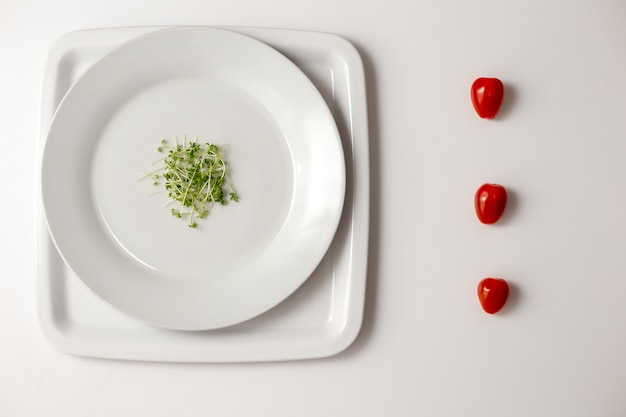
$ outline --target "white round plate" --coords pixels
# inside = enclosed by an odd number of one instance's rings
[[[53,241],[67,264],[98,296],[123,312],[157,326],[182,330],[206,330],[229,326],[257,316],[283,301],[308,278],[325,254],[333,238],[341,215],[345,191],[345,167],[340,138],[333,118],[322,97],[310,81],[291,61],[269,46],[245,36],[218,28],[184,28],[162,29],[125,44],[94,65],[67,93],[54,117],[45,146],[42,163],[42,193],[45,215]],[[149,179],[137,180],[141,173],[154,169],[153,162],[163,156],[156,151],[162,139],[182,141],[184,137],[227,146],[226,156],[240,201],[214,207],[207,218],[198,220],[196,229],[187,228],[187,220],[172,217],[164,195],[153,195],[157,190]]]

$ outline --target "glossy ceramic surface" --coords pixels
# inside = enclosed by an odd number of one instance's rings
[[[154,325],[180,330],[205,330],[228,326],[253,318],[284,300],[308,278],[328,249],[337,228],[345,197],[345,168],[339,133],[328,107],[309,79],[289,60],[269,46],[235,32],[210,28],[176,28],[153,32],[125,44],[98,62],[70,89],[56,113],[47,138],[42,167],[42,195],[48,227],[60,254],[71,268],[98,296],[122,311]],[[169,214],[149,182],[135,180],[160,155],[155,151],[162,138],[185,137],[228,145],[227,154],[241,201],[217,208],[193,230]]]

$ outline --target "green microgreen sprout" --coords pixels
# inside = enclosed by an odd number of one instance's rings
[[[163,183],[165,195],[169,198],[166,206],[177,202],[177,208],[170,208],[171,215],[178,218],[189,217],[188,227],[193,228],[197,227],[196,219],[206,218],[214,204],[227,205],[227,199],[238,202],[239,198],[230,180],[229,172],[223,154],[226,148],[207,143],[199,144],[196,139],[189,141],[184,136],[180,144],[176,136],[172,147],[165,138],[161,142],[156,151],[166,155],[153,163],[162,165],[150,173],[144,173],[139,179],[151,178],[154,186],[159,186]]]

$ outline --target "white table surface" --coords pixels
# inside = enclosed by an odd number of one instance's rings
[[[626,416],[626,219],[626,3],[622,1],[392,1],[320,0],[305,2],[273,0],[211,1],[83,1],[3,0],[0,4],[0,92],[2,168],[0,318],[0,416],[374,416]],[[371,242],[366,309],[362,331],[352,347],[332,358],[279,363],[195,365],[125,362],[74,357],[55,351],[41,334],[36,318],[33,183],[39,97],[45,60],[52,42],[67,31],[96,27],[174,24],[253,26],[313,30],[340,34],[356,45],[364,58],[368,86],[372,161]],[[505,219],[495,227],[480,225],[473,212],[473,192],[484,181],[507,185],[513,197]],[[469,99],[469,85],[478,76],[497,76],[505,82],[507,97],[500,118],[490,121],[477,118]],[[511,298],[502,313],[492,317],[482,312],[474,291],[479,280],[490,275],[505,277],[514,286]]]

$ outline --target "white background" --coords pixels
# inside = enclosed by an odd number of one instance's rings
[[[387,1],[328,0],[302,1],[268,0],[138,1],[0,0],[0,133],[2,202],[0,206],[2,277],[0,284],[0,416],[363,416],[626,416],[626,215],[626,1],[391,0]],[[67,32],[89,27],[189,24],[273,27],[325,31],[344,36],[358,47],[365,62],[368,87],[371,138],[372,198],[371,244],[365,319],[360,337],[345,352],[327,359],[283,363],[198,365],[139,363],[79,358],[55,352],[39,331],[36,318],[33,183],[39,97],[45,60],[53,40]],[[473,192],[483,182],[499,182],[511,190],[511,204],[500,224],[489,227],[477,222],[472,207]],[[472,110],[468,88],[478,76],[498,76],[505,84],[505,102],[498,120],[481,120]],[[503,276],[514,286],[510,301],[501,313],[492,317],[481,311],[474,291],[483,276]]]

